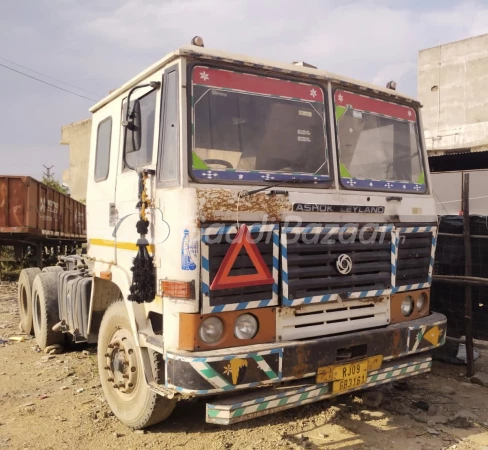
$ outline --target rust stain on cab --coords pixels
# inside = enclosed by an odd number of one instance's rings
[[[238,198],[239,191],[227,189],[197,189],[197,196],[200,220],[207,221],[221,220],[225,218],[229,218],[229,214],[246,213],[255,213],[267,215],[267,221],[276,221],[280,220],[282,213],[291,211],[291,205],[289,197],[281,194],[277,195],[270,195],[265,192],[261,193],[256,193],[249,197]]]
[[[381,296],[378,296],[374,297],[370,297],[358,299],[362,302],[365,303],[373,303],[375,304],[384,302],[386,299],[387,301],[387,297]]]
[[[309,358],[310,350],[305,350],[305,346],[298,346],[296,349],[296,356],[295,363],[292,369],[292,373],[294,377],[299,378],[312,371],[313,371],[309,366],[308,362]]]
[[[400,330],[395,330],[393,334],[392,348],[393,356],[397,356],[406,350],[401,346],[401,335]]]

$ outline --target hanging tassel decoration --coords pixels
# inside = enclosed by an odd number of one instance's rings
[[[145,237],[148,233],[149,227],[149,221],[147,218],[146,209],[148,206],[147,197],[146,182],[149,174],[145,171],[139,174],[139,202],[137,206],[140,210],[140,217],[136,225],[137,232],[140,236],[136,243],[139,251],[133,261],[133,265],[131,269],[133,276],[130,292],[128,299],[137,303],[152,302],[156,294],[156,275],[152,257],[147,250],[149,243]]]

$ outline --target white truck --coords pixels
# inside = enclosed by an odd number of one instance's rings
[[[284,64],[206,49],[198,36],[189,44],[170,54],[94,105],[87,200],[87,255],[64,258],[62,268],[24,271],[19,282],[19,300],[26,315],[30,312],[37,341],[41,347],[61,343],[67,334],[76,342],[98,343],[99,374],[104,394],[116,417],[132,428],[142,428],[167,419],[178,401],[207,396],[206,421],[219,424],[233,423],[429,371],[432,361],[428,351],[445,343],[446,317],[430,311],[429,302],[437,229],[435,202],[432,194],[419,103],[391,88],[382,88],[329,73],[306,64]]]

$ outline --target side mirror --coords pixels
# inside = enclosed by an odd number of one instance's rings
[[[140,150],[142,141],[142,122],[140,101],[136,99],[133,103],[132,107],[130,110],[128,118],[123,124],[126,128],[125,137],[125,146],[124,151],[126,154],[135,152]]]

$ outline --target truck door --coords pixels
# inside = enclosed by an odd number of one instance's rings
[[[129,268],[137,250],[136,243],[139,235],[136,229],[136,224],[139,219],[139,172],[145,169],[154,170],[156,163],[155,147],[157,143],[159,116],[159,107],[160,90],[150,87],[139,89],[133,92],[130,98],[132,107],[137,99],[141,108],[136,110],[140,117],[140,135],[136,138],[132,130],[121,125],[121,138],[122,142],[121,157],[115,192],[115,205],[117,210],[119,222],[115,234],[117,257],[117,263]],[[149,176],[146,185],[148,197],[152,196],[154,177]],[[121,110],[121,122],[125,121],[127,110],[127,99],[124,99]],[[146,238],[151,244],[154,227],[150,226]]]

